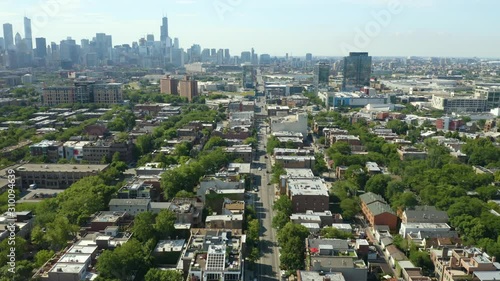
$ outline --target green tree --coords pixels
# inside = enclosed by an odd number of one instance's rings
[[[275,216],[273,216],[272,221],[272,227],[279,230],[280,229],[284,227],[290,220],[290,217],[285,214],[286,213],[281,212],[277,212]]]
[[[207,141],[204,147],[205,150],[209,150],[215,147],[222,147],[227,146],[227,141],[218,136],[213,136]]]
[[[289,217],[292,213],[292,201],[285,195],[281,195],[278,200],[277,199],[273,206],[273,210],[274,210],[278,212],[284,213],[285,216]]]
[[[154,147],[153,140],[152,136],[148,134],[144,135],[142,135],[137,138],[136,141],[136,145],[138,149],[140,154],[143,155],[148,153],[152,151]]]
[[[351,148],[349,144],[345,142],[335,142],[335,143],[331,145],[329,149],[327,151],[328,155],[338,154],[345,155],[350,155],[351,153]]]
[[[152,238],[156,238],[155,225],[155,217],[153,213],[149,212],[143,212],[136,215],[134,219],[134,223],[132,229],[133,234],[134,232],[134,237],[141,242],[145,242]]]
[[[173,239],[175,233],[175,229],[174,225],[176,221],[176,217],[175,213],[169,210],[161,210],[156,217],[156,222],[154,226],[155,229],[160,239],[166,239],[164,238],[170,237]]]
[[[301,225],[295,224],[289,221],[278,233],[278,241],[281,247],[282,247],[280,259],[281,268],[287,270],[299,270],[304,268],[305,239],[309,236],[309,232],[307,228]]]
[[[321,236],[325,238],[332,239],[348,239],[353,238],[353,235],[352,234],[338,229],[333,227],[325,227],[321,229]]]
[[[379,174],[372,176],[366,183],[365,190],[368,192],[372,192],[381,195],[385,195],[387,188],[388,184],[391,180],[391,177],[386,175],[380,174]]]
[[[144,270],[150,266],[150,262],[147,258],[150,249],[143,247],[139,241],[133,239],[111,251],[112,250],[106,250],[100,255],[96,265],[97,269],[103,278],[108,278],[121,280],[125,281],[129,280],[133,280],[133,276],[139,272]]]
[[[248,138],[244,140],[244,144],[249,145],[251,145],[253,149],[257,148],[258,142],[257,138],[255,137],[248,137]]]
[[[35,267],[40,267],[44,264],[51,258],[55,255],[54,251],[50,250],[40,250],[35,256]]]
[[[172,153],[176,156],[189,156],[190,154],[191,149],[190,144],[187,143],[187,142],[183,142],[178,144],[175,146],[174,153]]]
[[[278,184],[280,180],[280,176],[283,175],[287,174],[286,173],[285,169],[284,169],[282,164],[278,163],[276,163],[272,168],[271,173],[272,171],[272,174],[271,183],[276,184]]]
[[[397,119],[393,119],[393,120],[388,121],[386,127],[393,130],[393,132],[399,135],[404,135],[407,133],[408,129],[408,125],[407,123]]]
[[[147,273],[145,276],[145,281],[182,281],[184,280],[183,276],[180,272],[172,270],[163,270],[155,268],[151,268]]]
[[[342,200],[340,204],[340,208],[342,209],[342,214],[343,218],[349,220],[351,219],[361,211],[359,203],[357,199],[347,198],[343,200]]]
[[[69,219],[65,217],[61,216],[57,216],[54,222],[48,223],[46,228],[47,228],[45,236],[45,240],[50,243],[52,249],[59,250],[65,247],[69,241],[76,236],[79,230],[79,226],[70,223]]]
[[[121,161],[120,158],[121,160],[120,156],[120,152],[115,152],[112,157],[112,161],[113,163]]]

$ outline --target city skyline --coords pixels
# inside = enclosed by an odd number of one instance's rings
[[[288,4],[277,3],[218,0],[206,2],[191,0],[162,1],[152,0],[146,9],[138,3],[127,3],[126,7],[121,6],[114,0],[104,2],[72,0],[59,0],[50,3],[28,0],[21,3],[7,0],[0,3],[0,13],[3,23],[12,23],[14,35],[19,32],[25,38],[23,22],[24,16],[32,19],[33,38],[44,37],[49,42],[59,42],[70,36],[79,43],[81,39],[90,39],[100,32],[113,35],[113,45],[130,44],[149,34],[155,34],[155,40],[160,41],[161,18],[165,15],[169,18],[169,36],[179,38],[181,47],[187,49],[193,44],[199,44],[204,48],[229,48],[234,56],[253,47],[259,53],[268,53],[274,56],[284,56],[286,52],[295,57],[304,57],[307,52],[316,56],[347,56],[349,51],[366,51],[375,57],[382,56],[500,57],[495,48],[500,42],[500,38],[494,35],[495,18],[493,12],[500,4],[493,1],[444,1],[426,0],[422,1],[404,0],[341,0],[328,2],[323,0],[304,1],[298,0]],[[486,10],[479,5],[486,2],[491,3]],[[275,13],[279,9],[284,15]]]

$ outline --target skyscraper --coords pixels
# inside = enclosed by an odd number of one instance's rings
[[[95,47],[98,59],[101,60],[105,60],[109,58],[110,58],[109,50],[112,48],[112,39],[111,35],[107,35],[104,33],[97,33],[95,38],[94,39]]]
[[[14,41],[12,24],[8,23],[5,23],[3,26],[3,31],[5,44],[5,48],[8,49],[12,49],[14,46]]]
[[[160,35],[161,33],[160,39],[162,43],[167,44],[168,38],[169,38],[168,25],[168,19],[167,17],[163,17],[162,22],[161,30]]]
[[[254,66],[249,64],[245,64],[242,68],[242,87],[247,88],[255,88],[256,80],[256,74]]]
[[[317,90],[322,86],[328,86],[329,81],[330,69],[330,64],[326,62],[318,62],[314,67],[314,82]]]
[[[312,61],[312,54],[311,53],[307,53],[306,56],[305,60],[306,58],[306,61]]]
[[[344,57],[344,63],[343,78],[342,89],[345,91],[351,91],[358,90],[365,86],[369,86],[371,75],[372,57],[366,52],[351,52],[348,57]]]
[[[35,53],[35,57],[40,58],[45,58],[47,54],[47,46],[46,39],[44,38],[36,38],[35,40],[36,46]]]
[[[24,25],[25,39],[28,49],[29,49],[31,53],[33,49],[32,27],[31,26],[31,19],[24,17]]]
[[[17,48],[19,48],[23,42],[22,37],[20,34],[21,33],[16,33],[15,38],[15,44]]]

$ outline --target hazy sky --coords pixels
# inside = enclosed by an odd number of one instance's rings
[[[500,23],[499,19],[500,1],[495,0],[276,0],[95,0],[0,0],[0,23],[9,22],[14,25],[14,35],[17,31],[24,37],[23,15],[33,18],[33,37],[46,37],[49,42],[57,42],[71,35],[72,39],[92,38],[97,31],[113,35],[113,45],[131,43],[151,32],[158,41],[162,15],[168,14],[170,37],[178,37],[182,48],[187,49],[195,42],[205,48],[231,48],[231,55],[239,55],[241,51],[254,47],[257,53],[265,53],[281,56],[287,53],[294,56],[304,56],[307,51],[316,56],[329,56],[346,55],[348,51],[367,51],[374,56],[402,56],[415,55],[425,56],[500,57]]]

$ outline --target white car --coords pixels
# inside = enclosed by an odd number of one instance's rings
[[[260,171],[263,169],[260,167],[257,169]]]

